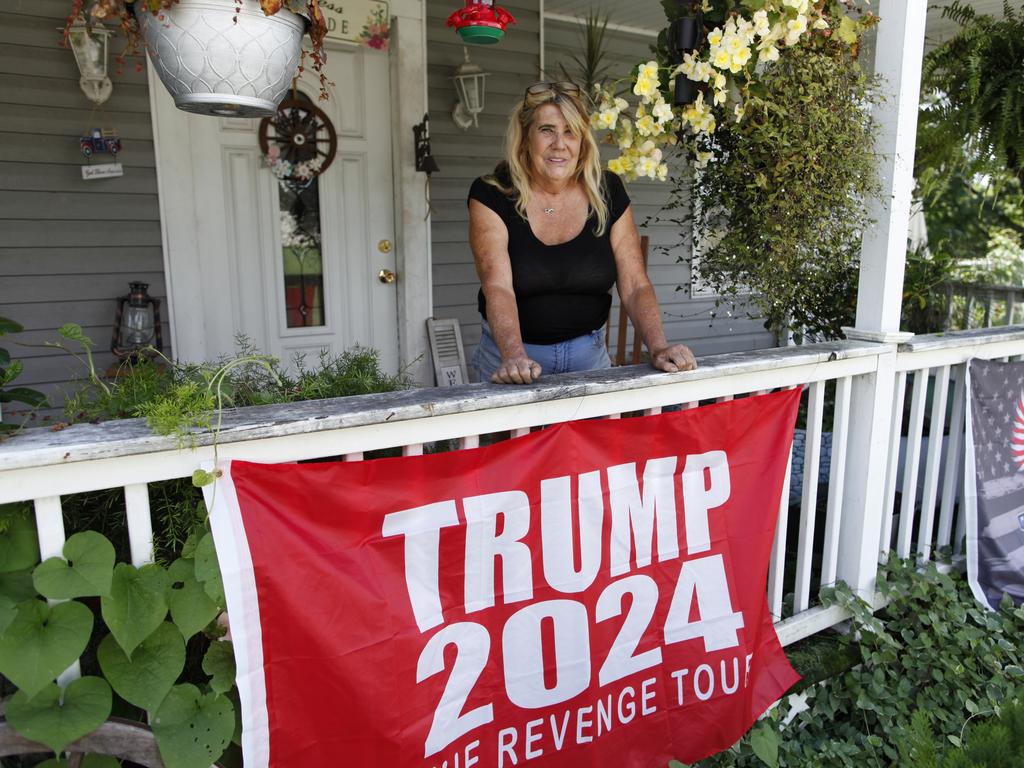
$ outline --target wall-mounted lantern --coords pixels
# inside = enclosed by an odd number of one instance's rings
[[[112,83],[107,74],[108,52],[108,39],[111,32],[99,24],[89,26],[83,19],[78,18],[68,30],[67,41],[73,52],[80,74],[80,87],[88,99],[98,105],[108,100],[112,92]]]
[[[118,297],[116,311],[112,333],[111,351],[121,359],[136,357],[147,347],[162,351],[161,325],[159,307],[160,301],[148,295],[148,284],[140,282],[131,282],[129,294]]]
[[[458,97],[458,101],[452,113],[452,118],[456,125],[464,130],[478,125],[477,115],[484,109],[485,85],[485,79],[488,74],[479,66],[471,62],[469,58],[468,49],[464,47],[464,62],[457,68],[453,77]]]

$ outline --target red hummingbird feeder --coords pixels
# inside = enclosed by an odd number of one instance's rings
[[[482,45],[495,44],[503,38],[507,25],[515,23],[515,19],[509,12],[498,6],[493,5],[493,0],[465,0],[465,7],[450,14],[445,26],[454,27],[464,43]]]

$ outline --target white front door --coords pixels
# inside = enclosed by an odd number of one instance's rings
[[[158,83],[151,84],[159,156],[181,158],[159,168],[176,358],[183,360],[208,360],[236,352],[236,336],[245,335],[258,350],[279,356],[287,366],[296,352],[312,363],[323,348],[335,355],[356,344],[377,348],[386,371],[394,372],[398,366],[396,287],[379,279],[381,271],[395,271],[394,234],[388,58],[382,53],[356,48],[329,49],[326,73],[331,84],[329,101],[318,102],[319,83],[305,73],[297,87],[327,114],[337,133],[337,153],[331,165],[301,194],[280,184],[266,164],[258,143],[259,120],[188,115],[175,110],[169,96]]]

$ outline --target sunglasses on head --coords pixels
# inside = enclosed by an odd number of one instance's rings
[[[559,94],[576,97],[580,96],[582,92],[579,86],[572,82],[568,81],[555,82],[541,81],[527,87],[525,94],[526,97],[539,95],[550,92],[554,92],[556,96]]]

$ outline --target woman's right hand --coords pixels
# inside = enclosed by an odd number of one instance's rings
[[[541,366],[527,356],[523,355],[502,360],[502,362],[491,377],[492,383],[515,384],[528,384],[538,380],[542,372]]]

